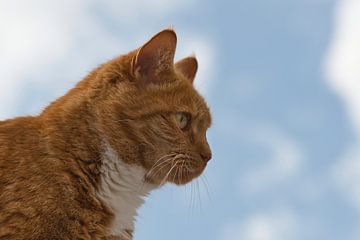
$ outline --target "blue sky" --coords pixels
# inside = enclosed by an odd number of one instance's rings
[[[153,193],[141,209],[137,224],[136,239],[157,240],[161,239],[256,240],[291,240],[302,239],[351,240],[360,239],[360,188],[357,184],[360,180],[360,66],[360,0],[253,0],[223,1],[187,0],[177,1],[155,0],[92,1],[78,0],[57,2],[42,0],[4,0],[0,5],[0,119],[27,114],[36,114],[52,100],[63,94],[98,64],[141,45],[151,36],[165,27],[174,26],[178,34],[178,49],[176,57],[180,58],[195,52],[200,64],[197,86],[209,101],[214,117],[214,124],[208,135],[214,156],[206,172],[206,177],[185,187],[168,186]],[[208,181],[209,195],[204,185]]]

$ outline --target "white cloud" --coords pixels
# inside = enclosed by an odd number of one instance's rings
[[[24,0],[2,0],[0,6],[0,119],[11,117],[17,112],[15,108],[20,98],[19,93],[30,83],[43,84],[48,86],[48,92],[52,92],[58,96],[62,94],[77,81],[98,64],[105,60],[128,51],[135,47],[133,41],[128,40],[135,38],[145,40],[153,34],[148,32],[147,25],[138,20],[138,16],[149,16],[150,20],[162,19],[183,8],[192,6],[193,0],[179,1],[155,0],[144,1],[136,0],[111,1],[79,0],[50,1],[42,0],[28,1]],[[211,69],[213,50],[213,46],[207,43],[204,36],[187,32],[190,37],[185,37],[183,42],[179,42],[179,46],[184,45],[197,53],[200,63],[199,79],[207,78],[206,72]],[[108,23],[96,13],[95,9],[99,11],[103,11],[115,26],[122,25],[124,33],[120,37],[106,25]],[[62,69],[62,72],[54,72],[54,69]],[[46,104],[50,99],[45,99],[42,104]],[[26,113],[33,114],[34,110]],[[185,43],[189,39],[192,43]],[[37,105],[33,109],[40,109]],[[165,26],[159,26],[159,30]],[[136,43],[141,44],[141,40]]]
[[[356,129],[358,134],[360,135],[360,43],[360,29],[359,25],[360,21],[360,1],[356,0],[343,0],[338,2],[337,14],[335,20],[335,31],[333,39],[330,46],[326,60],[325,68],[328,82],[331,86],[338,94],[342,98],[345,103],[353,124]]]
[[[263,149],[268,152],[268,158],[265,163],[262,162],[260,167],[253,167],[251,171],[241,175],[239,179],[240,185],[240,189],[242,192],[253,193],[260,192],[269,187],[289,180],[296,176],[300,172],[303,159],[304,159],[304,154],[299,144],[291,137],[280,130],[273,127],[265,127],[257,126],[250,129],[248,136],[250,141],[252,141],[261,149]]]
[[[213,67],[215,63],[215,54],[214,49],[215,51],[214,45],[209,39],[205,39],[204,36],[196,35],[191,35],[189,36],[179,37],[181,42],[178,45],[177,53],[176,55],[179,60],[190,55],[195,54],[196,57],[199,63],[199,67],[195,82],[195,86],[200,92],[204,94],[208,93],[211,87],[211,82],[209,81],[214,73]]]
[[[345,105],[356,135],[357,141],[354,145],[349,146],[345,154],[334,167],[333,175],[336,182],[340,188],[345,194],[352,204],[360,210],[360,191],[357,183],[360,183],[360,90],[360,29],[359,25],[360,21],[360,1],[356,0],[344,0],[338,2],[338,4],[335,21],[335,31],[334,36],[329,48],[325,61],[325,68],[327,79],[330,85],[341,98]]]
[[[185,7],[190,7],[195,2],[192,0],[149,0],[145,1],[141,0],[114,0],[110,1],[98,1],[102,4],[98,6],[104,9],[108,14],[122,22],[127,23],[131,23],[135,21],[143,15],[150,16],[168,15],[175,10],[179,10]]]
[[[87,14],[89,4],[85,1],[80,0],[53,2],[42,0],[33,1],[19,0],[12,1],[0,1],[0,63],[1,67],[0,72],[0,119],[14,113],[14,107],[18,98],[21,87],[25,85],[26,81],[34,81],[33,77],[46,68],[50,68],[64,57],[69,55],[71,49],[79,38],[78,32],[81,30],[83,21],[90,25],[94,22]],[[95,24],[93,24],[94,31],[98,34],[103,33],[98,31]],[[89,31],[89,27],[84,31]]]
[[[293,239],[297,236],[298,226],[297,220],[291,212],[287,211],[278,211],[280,212],[268,213],[261,213],[255,214],[247,218],[243,221],[238,223],[229,224],[224,228],[221,240],[277,240],[284,239],[288,240]]]
[[[348,150],[344,156],[334,165],[332,173],[335,181],[337,185],[342,191],[350,203],[354,205],[360,213],[360,189],[359,185],[360,181],[360,152],[359,145],[356,145]]]

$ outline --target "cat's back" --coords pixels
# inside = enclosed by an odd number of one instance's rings
[[[45,144],[41,132],[41,122],[35,117],[22,117],[14,119],[0,122],[0,239],[58,239],[53,237],[53,235],[62,235],[56,231],[60,229],[61,222],[64,218],[64,214],[58,208],[57,199],[62,200],[60,195],[64,192],[52,186],[58,184],[53,176],[58,164],[47,157]]]
[[[35,117],[22,117],[10,120],[0,121],[0,191],[4,189],[12,180],[14,181],[20,177],[26,177],[31,171],[31,166],[35,165],[40,152],[40,134],[39,123]]]
[[[0,166],[4,167],[4,165],[10,165],[14,164],[19,160],[26,157],[30,157],[34,155],[34,153],[39,153],[40,144],[41,140],[40,135],[40,125],[39,120],[35,117],[20,117],[12,120],[0,121]]]
[[[74,168],[74,162],[65,162],[55,156],[49,149],[49,140],[45,132],[52,128],[36,117],[24,117],[0,122],[0,239],[17,239],[21,240],[36,239],[90,239],[90,233],[95,236],[105,236],[106,232],[105,224],[109,221],[108,212],[92,197],[87,195],[89,188],[84,191],[78,191],[78,187],[84,189],[87,185],[80,181],[80,172]],[[106,239],[100,237],[94,239]]]

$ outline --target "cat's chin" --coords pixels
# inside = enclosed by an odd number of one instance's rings
[[[184,185],[189,183],[200,176],[203,172],[206,169],[204,168],[200,170],[197,170],[188,175],[182,179],[174,180],[176,181],[171,181],[171,183],[173,183],[177,185]]]
[[[200,167],[191,169],[187,169],[187,170],[181,173],[181,172],[176,173],[176,171],[174,171],[175,173],[169,175],[166,181],[164,181],[164,178],[159,176],[158,178],[146,179],[146,182],[159,186],[165,185],[167,183],[172,183],[178,185],[184,185],[199,177],[204,171],[206,167],[206,165]]]
[[[171,183],[178,185],[185,185],[189,183],[200,176],[204,171],[206,167],[206,166],[207,165],[203,166],[189,170],[185,171],[187,172],[179,175],[182,177],[170,178],[168,182]]]

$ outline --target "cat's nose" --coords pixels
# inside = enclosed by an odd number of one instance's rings
[[[203,152],[205,153],[201,153],[200,155],[203,161],[205,162],[209,162],[210,161],[212,157],[212,153],[210,152]]]

